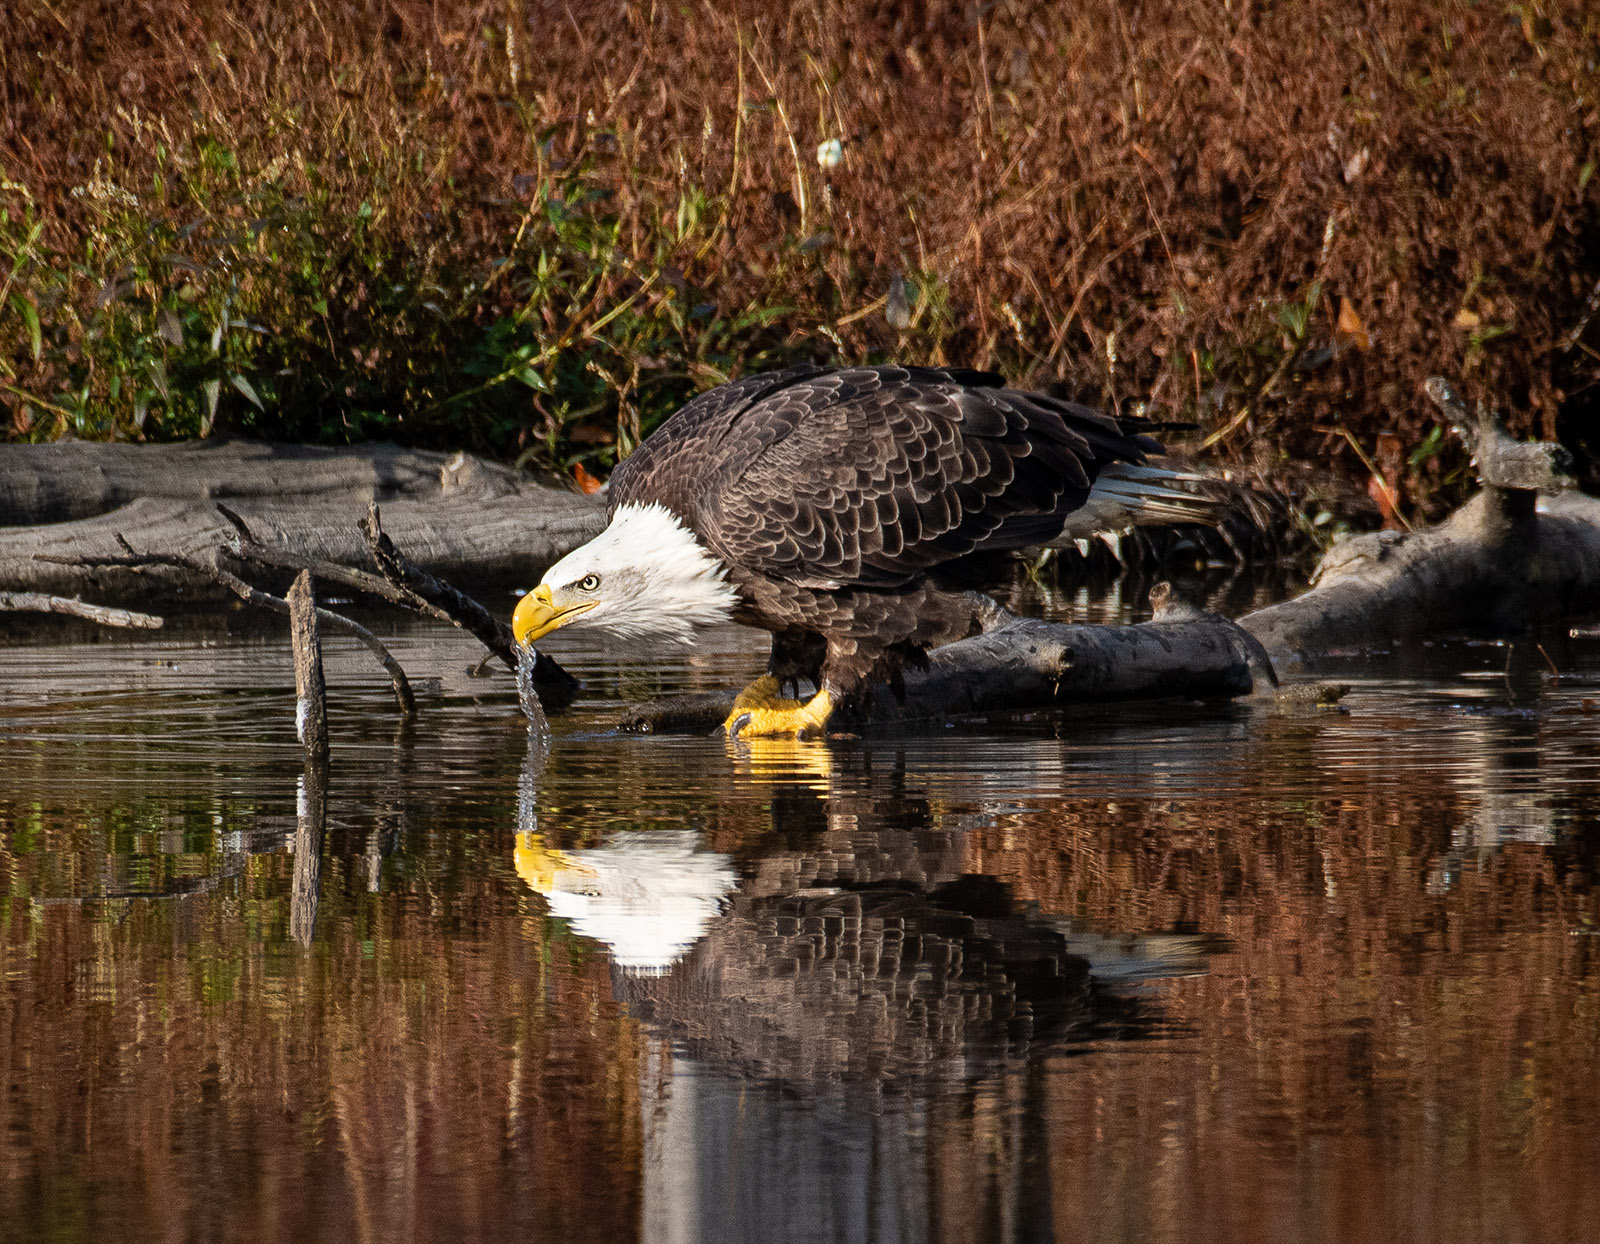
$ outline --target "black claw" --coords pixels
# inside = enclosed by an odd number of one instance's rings
[[[752,713],[746,712],[739,715],[728,728],[728,737],[737,738],[744,727],[752,721]]]

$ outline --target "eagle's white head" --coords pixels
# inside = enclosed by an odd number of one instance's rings
[[[511,623],[518,643],[529,644],[559,627],[586,628],[626,638],[652,637],[682,643],[692,642],[696,628],[729,619],[738,601],[723,564],[704,548],[685,524],[663,505],[620,505],[602,534],[564,557],[548,570],[539,585],[519,600]]]

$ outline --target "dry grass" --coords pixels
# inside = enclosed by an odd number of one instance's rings
[[[603,462],[694,389],[782,358],[945,360],[988,367],[1110,407],[1195,419],[1215,452],[1272,469],[1285,455],[1365,471],[1343,428],[1372,456],[1389,430],[1424,492],[1449,473],[1419,381],[1437,372],[1514,411],[1522,430],[1592,439],[1600,327],[1588,319],[1600,267],[1600,190],[1593,184],[1600,19],[1575,6],[1253,4],[936,6],[526,4],[25,5],[0,56],[7,292],[0,299],[0,377],[13,435],[194,433],[219,415],[278,436],[392,436]],[[835,139],[838,164],[823,168],[818,147]]]

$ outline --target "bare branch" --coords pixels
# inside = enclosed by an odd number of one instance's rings
[[[389,581],[418,596],[458,627],[473,635],[501,660],[514,674],[520,670],[517,648],[509,626],[476,601],[412,563],[400,553],[382,529],[378,504],[369,502],[368,512],[359,524],[372,556]],[[534,652],[531,679],[544,695],[560,703],[569,702],[579,685],[576,679],[545,654]]]
[[[308,765],[326,765],[329,754],[329,738],[323,665],[313,577],[303,570],[291,586],[286,598],[290,616],[297,698],[297,732],[305,752]]]
[[[125,557],[84,560],[76,564],[130,568],[173,567],[188,569],[210,577],[249,604],[289,616],[290,606],[286,600],[256,588],[220,566],[201,558],[176,554],[141,554],[133,550],[119,534],[118,541],[129,551]],[[317,613],[319,620],[334,629],[353,636],[369,649],[390,676],[398,705],[405,716],[413,716],[416,710],[415,699],[403,669],[381,641],[366,628],[344,616],[319,607]],[[51,558],[46,560],[70,560]]]
[[[415,699],[404,670],[380,640],[368,630],[352,620],[319,606],[315,612],[319,622],[351,635],[364,644],[390,675],[396,699],[403,716],[414,716],[416,711]],[[219,567],[208,565],[200,559],[184,559],[193,568],[203,570],[248,603],[288,615],[291,611],[289,602],[258,589]]]
[[[381,577],[362,570],[242,539],[229,543],[226,552],[235,559],[257,565],[300,572],[308,571],[318,578],[360,591],[445,622],[453,621],[449,615],[414,593]]]
[[[93,604],[79,599],[29,592],[0,592],[0,611],[49,613],[79,617],[107,626],[143,629],[161,629],[165,620],[159,616]]]

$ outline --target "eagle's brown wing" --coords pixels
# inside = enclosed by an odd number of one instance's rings
[[[1097,471],[1114,461],[1139,461],[1155,442],[1125,433],[1106,415],[1043,395],[1005,389],[998,376],[955,370],[879,367],[768,373],[702,394],[666,423],[613,475],[612,504],[662,502],[684,517],[704,542],[730,566],[812,587],[894,586],[980,549],[1001,550],[1047,541],[1060,533],[1065,516],[1084,503]]]

